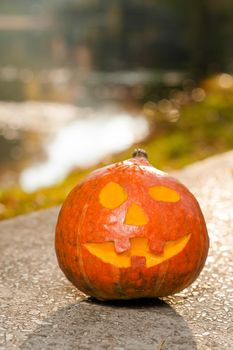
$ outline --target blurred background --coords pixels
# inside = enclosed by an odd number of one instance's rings
[[[96,167],[129,157],[134,147],[145,147],[153,165],[164,170],[177,169],[198,160],[233,148],[233,6],[231,0],[126,0],[1,0],[0,9],[0,219],[6,218],[61,203],[72,187],[91,170]]]

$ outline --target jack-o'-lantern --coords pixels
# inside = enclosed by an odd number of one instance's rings
[[[145,152],[137,149],[131,159],[105,167],[93,172],[71,191],[64,203],[60,212],[56,229],[55,247],[59,264],[68,279],[79,289],[85,293],[102,300],[109,299],[127,299],[143,297],[154,297],[170,295],[179,291],[191,284],[199,274],[205,262],[208,250],[208,236],[203,215],[196,199],[185,186],[167,174],[156,169],[149,164]]]

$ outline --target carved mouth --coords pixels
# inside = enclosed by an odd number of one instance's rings
[[[134,257],[144,257],[146,262],[145,264],[147,268],[157,265],[167,260],[180,253],[184,249],[190,238],[191,234],[188,234],[178,239],[173,241],[167,241],[164,246],[163,254],[154,254],[150,252],[148,243],[148,239],[143,237],[136,237],[130,239],[131,249],[126,252],[120,253],[116,253],[115,249],[114,242],[92,243],[88,243],[84,244],[85,248],[93,255],[97,257],[105,263],[111,264],[117,267],[122,268],[127,268],[131,266],[131,259]]]

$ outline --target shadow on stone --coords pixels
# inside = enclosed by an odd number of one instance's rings
[[[121,350],[189,350],[193,350],[197,349],[192,333],[184,319],[171,307],[163,301],[158,299],[153,299],[126,301],[100,302],[90,298],[78,303],[70,305],[58,311],[45,320],[43,324],[29,336],[27,340],[20,347],[21,350],[30,349],[37,350],[46,349],[63,349],[98,350],[102,349]]]

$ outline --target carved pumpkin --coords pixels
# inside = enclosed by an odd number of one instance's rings
[[[205,262],[208,250],[208,236],[204,219],[197,201],[185,186],[173,178],[151,166],[146,158],[145,152],[137,149],[132,159],[105,167],[93,172],[81,183],[71,191],[64,203],[60,212],[57,224],[55,245],[59,264],[68,279],[79,289],[87,294],[103,300],[108,299],[126,299],[144,297],[154,297],[170,295],[179,291],[191,284],[199,274]]]

